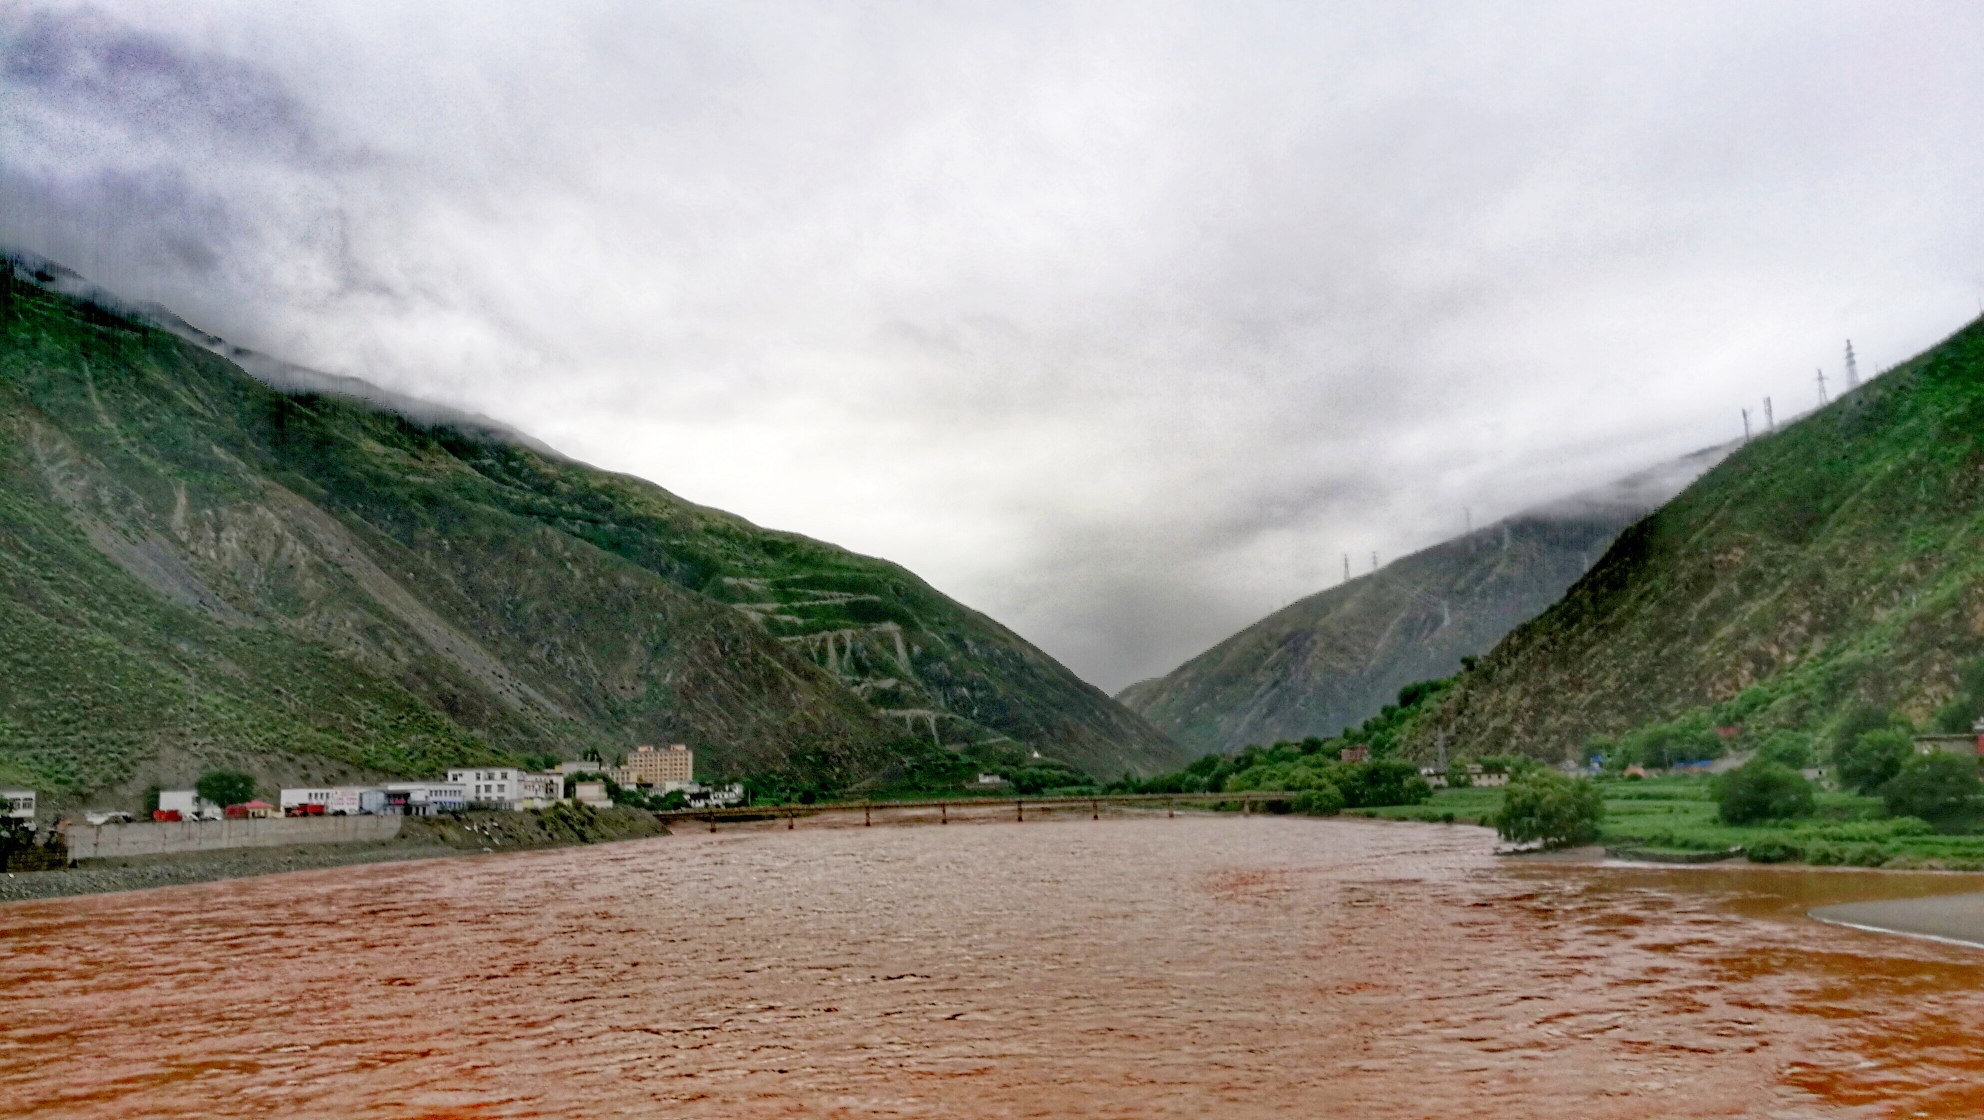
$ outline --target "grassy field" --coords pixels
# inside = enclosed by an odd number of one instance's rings
[[[1803,862],[1811,864],[1984,870],[1984,835],[1937,835],[1925,823],[1911,818],[1883,818],[1878,799],[1839,793],[1819,793],[1817,816],[1798,822],[1737,827],[1720,824],[1707,777],[1689,777],[1607,782],[1602,842],[1616,853],[1674,857],[1741,848],[1759,862]],[[1442,790],[1427,804],[1350,811],[1352,815],[1435,822],[1484,824],[1500,805],[1500,789]]]

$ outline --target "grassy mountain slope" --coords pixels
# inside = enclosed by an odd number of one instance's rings
[[[684,502],[644,482],[587,468],[471,425],[424,425],[344,397],[275,391],[223,356],[144,322],[12,278],[0,292],[0,754],[0,777],[74,797],[218,760],[250,760],[280,779],[428,772],[444,764],[672,740],[692,743],[710,774],[785,771],[840,785],[887,771],[912,741],[1007,743],[1108,773],[1161,768],[1180,754],[1163,736],[1003,628],[943,597],[902,569]]]
[[[1416,749],[1429,752],[1440,739],[1475,754],[1514,751],[1555,759],[1593,740],[1652,722],[1686,718],[1745,725],[1746,731],[1826,728],[1863,704],[1888,707],[1922,723],[1959,692],[1959,668],[1984,650],[1984,320],[1777,434],[1754,440],[1621,538],[1555,607],[1511,634],[1461,682],[1422,731]]]
[[[1407,683],[1452,675],[1466,656],[1484,653],[1513,628],[1545,609],[1591,565],[1616,535],[1725,453],[1718,447],[1404,557],[1381,570],[1299,601],[1237,633],[1163,677],[1131,685],[1117,697],[1196,751],[1230,752],[1249,744],[1332,736],[1380,712]]]

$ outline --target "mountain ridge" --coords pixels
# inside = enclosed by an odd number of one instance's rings
[[[0,579],[0,657],[17,670],[0,683],[0,777],[79,797],[213,759],[262,763],[292,775],[416,773],[450,762],[625,749],[637,742],[690,741],[713,776],[773,771],[843,786],[889,772],[926,749],[1055,758],[1099,774],[1158,770],[1183,756],[1166,737],[993,620],[947,598],[902,567],[684,501],[654,484],[584,466],[495,421],[439,407],[409,418],[382,389],[268,360],[268,381],[235,359],[248,354],[194,328],[58,287],[79,285],[32,261],[0,269]]]
[[[1779,430],[1752,440],[1628,532],[1549,610],[1513,632],[1466,674],[1422,725],[1413,750],[1428,757],[1442,745],[1474,753],[1518,752],[1555,760],[1639,727],[1672,720],[1754,737],[1776,730],[1829,731],[1868,709],[1892,711],[1919,725],[1950,718],[1964,730],[1984,699],[1965,695],[1964,668],[1984,656],[1984,362],[1984,317],[1936,345]]]
[[[1544,609],[1598,558],[1613,538],[1730,450],[1733,445],[1718,445],[1546,503],[1401,558],[1382,568],[1302,599],[1256,621],[1165,675],[1123,688],[1116,698],[1194,749],[1225,754],[1251,743],[1332,736],[1377,714],[1409,683],[1452,675],[1467,657],[1485,653],[1503,634]]]

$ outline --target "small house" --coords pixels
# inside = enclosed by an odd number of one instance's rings
[[[37,816],[37,795],[35,791],[24,789],[0,789],[0,819],[15,822],[20,822],[30,828],[34,826]]]

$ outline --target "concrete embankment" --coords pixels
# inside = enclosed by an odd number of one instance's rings
[[[70,858],[76,861],[186,854],[238,848],[277,847],[295,845],[369,843],[391,840],[400,832],[404,818],[394,815],[150,822],[69,826],[66,835]]]
[[[0,876],[0,902],[133,890],[370,863],[452,857],[473,853],[528,850],[601,843],[665,835],[669,831],[650,813],[626,809],[595,810],[584,806],[560,806],[540,812],[482,812],[435,818],[332,818],[338,820],[393,822],[397,829],[386,839],[346,841],[279,841],[273,846],[234,847],[169,853],[90,857],[71,869]],[[226,822],[231,824],[315,824],[329,821],[289,821]],[[258,837],[285,833],[259,832]]]
[[[1984,893],[1924,898],[1865,902],[1819,907],[1808,912],[1811,917],[1821,921],[1867,930],[1927,937],[1984,948]]]

